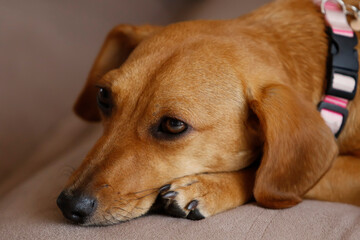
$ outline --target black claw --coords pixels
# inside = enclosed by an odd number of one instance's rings
[[[159,189],[159,193],[163,193],[169,190],[171,186],[172,185],[168,184],[163,186]]]
[[[198,205],[198,201],[197,200],[193,200],[187,205],[186,209],[189,210],[194,210]]]
[[[168,192],[162,196],[163,198],[170,199],[174,199],[178,194],[178,192],[170,191]]]
[[[195,210],[190,211],[186,218],[192,220],[200,220],[205,218],[200,212],[198,209],[193,209]]]

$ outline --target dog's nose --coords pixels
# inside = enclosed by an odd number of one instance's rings
[[[84,223],[87,218],[93,214],[96,209],[97,205],[97,201],[95,198],[88,195],[76,194],[72,196],[67,194],[63,191],[59,196],[57,200],[57,204],[60,209],[65,217],[75,223]]]

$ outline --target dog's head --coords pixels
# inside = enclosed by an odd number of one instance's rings
[[[279,208],[291,206],[301,201],[301,197],[328,169],[337,151],[331,131],[327,128],[313,104],[301,98],[298,93],[285,84],[287,76],[269,46],[248,34],[232,34],[230,28],[225,28],[216,22],[200,22],[182,23],[163,27],[120,25],[110,32],[93,66],[86,84],[75,105],[75,111],[81,117],[89,121],[101,121],[104,128],[103,135],[68,181],[65,189],[58,199],[58,203],[67,218],[81,224],[109,224],[141,216],[149,210],[158,193],[158,188],[175,178],[198,173],[242,170],[261,157],[261,163],[257,173],[254,191],[255,198],[262,206]]]

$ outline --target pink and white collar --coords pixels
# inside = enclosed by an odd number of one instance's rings
[[[346,16],[347,11],[344,2],[341,0],[314,0],[314,2],[321,6],[322,12],[324,13],[326,21],[329,26],[328,35],[330,40],[327,79],[327,86],[324,98],[319,104],[318,108],[321,115],[336,137],[338,137],[344,126],[348,115],[347,107],[349,100],[352,100],[355,96],[357,85],[358,73],[359,67],[357,50],[355,48],[358,42],[356,35],[348,23]]]

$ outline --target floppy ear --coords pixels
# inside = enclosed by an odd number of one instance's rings
[[[283,208],[290,207],[300,202],[303,196],[323,175],[330,167],[338,152],[334,136],[321,117],[314,104],[302,98],[293,90],[289,87],[277,84],[267,86],[257,93],[249,103],[251,108],[259,119],[264,138],[263,156],[256,175],[254,194],[256,200],[261,206],[272,208]]]
[[[119,67],[127,58],[130,54],[141,41],[162,27],[147,25],[140,26],[120,25],[110,31],[96,59],[88,76],[87,81],[74,106],[74,111],[82,118],[89,121],[100,121],[100,115],[97,106],[96,98],[97,90],[95,84],[98,79],[111,70]]]

